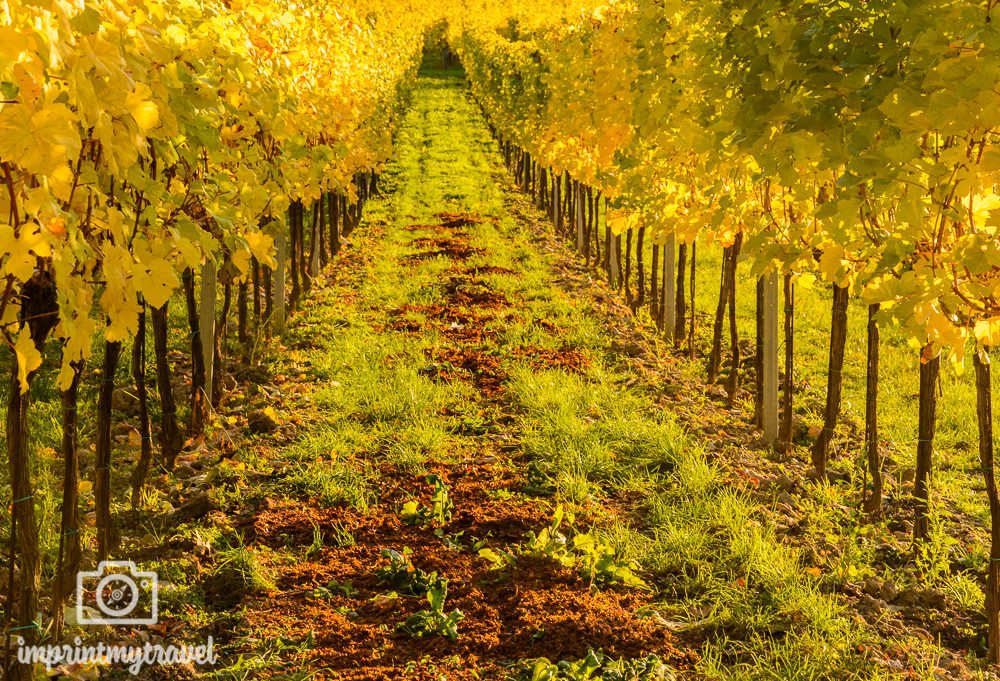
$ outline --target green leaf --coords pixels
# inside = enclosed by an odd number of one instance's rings
[[[91,7],[87,7],[79,14],[71,19],[70,22],[75,31],[84,35],[90,35],[95,33],[99,30],[101,23],[101,17],[99,12],[95,9]]]

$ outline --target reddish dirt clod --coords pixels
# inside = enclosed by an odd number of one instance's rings
[[[451,212],[441,212],[434,215],[435,217],[442,221],[442,225],[449,228],[460,228],[472,225],[481,224],[485,222],[491,222],[496,223],[498,219],[491,217],[486,217],[473,213],[469,213],[461,212],[457,213]]]

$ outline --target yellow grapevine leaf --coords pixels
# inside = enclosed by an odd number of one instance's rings
[[[608,212],[607,217],[607,223],[613,233],[617,235],[623,234],[629,230],[637,227],[639,222],[639,214],[623,210],[613,210]]]
[[[143,295],[147,303],[153,307],[158,308],[167,302],[175,289],[181,284],[172,264],[162,258],[154,258],[143,267],[138,268],[134,273],[136,290]]]
[[[149,100],[151,89],[143,83],[137,83],[135,89],[126,96],[126,107],[142,131],[147,131],[156,126],[159,120],[159,112],[155,103]]]
[[[25,105],[10,105],[0,109],[0,157],[12,162],[31,172],[47,175],[52,173],[79,153],[81,143],[72,111],[61,104],[50,104],[33,113]]]
[[[18,375],[22,394],[27,392],[29,386],[27,378],[30,374],[42,365],[42,357],[31,338],[29,326],[24,325],[21,329],[14,347],[16,357],[18,365]]]
[[[50,254],[50,248],[36,224],[31,223],[21,226],[20,235],[15,235],[14,227],[4,224],[0,224],[0,253],[8,255],[3,269],[20,281],[27,281],[33,274],[35,267],[35,256],[45,257]]]
[[[976,197],[973,203],[972,215],[974,226],[978,229],[983,229],[987,224],[993,214],[1000,210],[1000,196],[993,194]]]
[[[989,320],[980,320],[976,322],[974,329],[974,336],[979,343],[988,348],[1000,345],[1000,319],[991,319]]]
[[[256,257],[261,261],[270,266],[274,266],[274,241],[273,237],[263,232],[249,232],[246,236],[247,241],[252,255]]]

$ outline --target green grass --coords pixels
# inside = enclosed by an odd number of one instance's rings
[[[245,545],[242,540],[238,540],[220,549],[216,558],[216,565],[212,576],[228,588],[251,594],[265,593],[277,590],[273,575],[270,570],[262,561],[257,551],[251,547]]]
[[[290,495],[306,499],[315,498],[323,507],[331,507],[343,504],[361,510],[368,508],[374,497],[374,493],[370,487],[367,476],[350,465],[318,461],[299,464],[284,480],[284,487]]]

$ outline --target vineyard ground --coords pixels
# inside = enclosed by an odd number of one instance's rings
[[[977,673],[968,653],[982,643],[975,582],[957,570],[978,566],[980,528],[963,515],[915,562],[908,557],[901,511],[879,524],[861,524],[852,509],[859,481],[820,486],[803,483],[804,464],[768,457],[755,446],[746,408],[726,410],[716,388],[703,385],[702,366],[669,353],[641,313],[637,319],[557,240],[527,199],[516,192],[458,71],[423,73],[382,190],[339,260],[313,287],[282,340],[263,344],[261,369],[230,363],[234,384],[207,440],[182,456],[177,472],[155,478],[140,510],[115,509],[123,534],[118,554],[160,574],[163,617],[156,636],[196,639],[212,633],[221,646],[217,678],[457,679],[498,678],[532,668],[529,659],[576,660],[599,648],[610,658],[656,656],[684,676],[711,678],[969,678]],[[413,567],[449,580],[444,611],[462,610],[456,638],[408,635],[396,627],[428,605],[411,580],[393,583],[384,549],[396,551]],[[38,489],[56,489],[59,400],[48,371],[38,378],[32,415]],[[452,517],[409,524],[402,510],[408,501],[434,508],[432,473],[445,483]],[[713,250],[705,249],[700,260],[699,310],[713,306]],[[801,345],[807,374],[822,364],[822,331],[811,330]],[[973,479],[963,458],[942,484],[958,500]],[[543,541],[561,506],[569,550]],[[54,495],[38,494],[42,522],[52,527],[56,517]],[[820,292],[800,303],[803,319],[822,319]],[[135,449],[127,428],[118,428],[119,456]],[[888,404],[907,404],[909,384],[901,384]],[[197,671],[174,668],[169,678],[199,678]],[[117,489],[127,488],[127,466],[115,471]],[[741,313],[748,313],[753,291],[741,289]],[[43,551],[52,556],[55,533],[43,533]],[[597,565],[604,546],[618,557]],[[178,330],[171,343],[183,348],[186,336]],[[983,505],[968,502],[976,520]],[[86,451],[84,479],[93,469]]]

